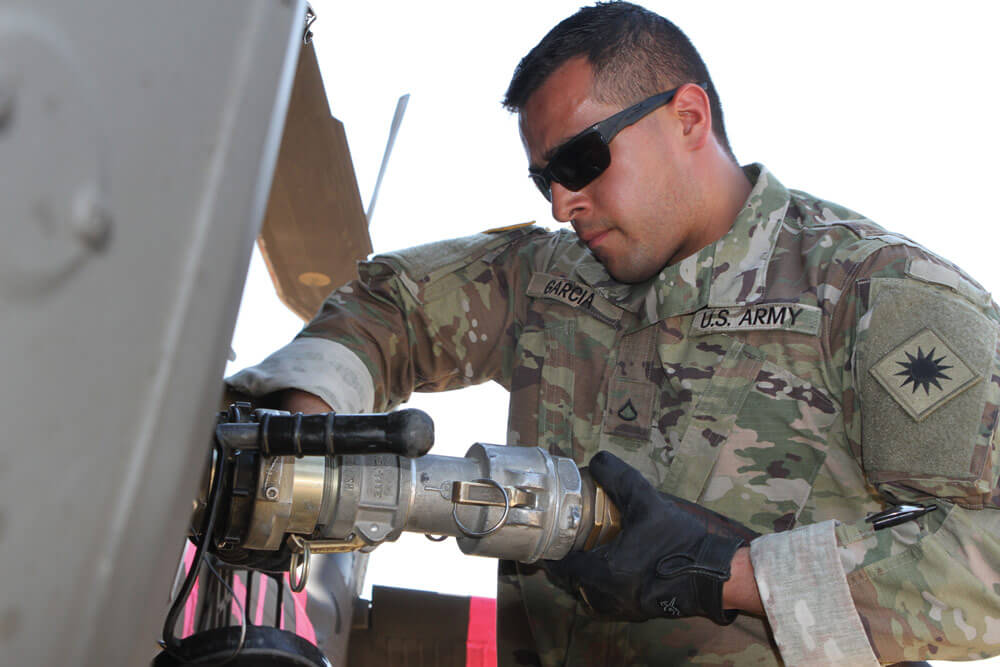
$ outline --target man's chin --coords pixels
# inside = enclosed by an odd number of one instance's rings
[[[647,281],[658,273],[658,271],[646,272],[637,271],[632,267],[618,268],[614,268],[603,262],[602,262],[611,277],[617,282],[625,284],[639,284]]]
[[[637,284],[645,282],[660,272],[660,268],[652,269],[640,267],[625,260],[620,261],[609,254],[606,249],[601,247],[590,250],[594,257],[600,262],[611,277],[617,282],[625,284]]]

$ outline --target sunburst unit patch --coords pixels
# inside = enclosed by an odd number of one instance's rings
[[[939,336],[929,329],[925,329],[894,349],[870,369],[871,373],[899,404],[917,421],[921,421],[946,402],[974,384],[980,379]]]

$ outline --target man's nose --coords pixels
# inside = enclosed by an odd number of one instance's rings
[[[585,214],[590,206],[589,200],[583,191],[574,192],[555,182],[551,183],[551,193],[552,215],[558,222],[568,222]]]

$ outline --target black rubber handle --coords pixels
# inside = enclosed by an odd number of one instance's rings
[[[259,425],[259,448],[264,456],[348,455],[389,454],[413,458],[426,454],[434,443],[434,428],[432,420],[425,412],[415,409],[407,409],[388,413],[356,414],[325,413],[309,415],[265,415]]]

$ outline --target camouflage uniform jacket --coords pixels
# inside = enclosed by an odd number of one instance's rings
[[[404,402],[413,390],[436,392],[494,379],[511,392],[509,444],[540,445],[583,464],[599,449],[608,449],[642,471],[659,488],[709,507],[765,534],[750,546],[767,620],[745,615],[724,629],[704,619],[657,620],[639,624],[601,622],[584,614],[534,566],[519,565],[500,580],[500,664],[869,664],[909,660],[981,657],[1000,651],[1000,504],[996,426],[1000,392],[997,307],[983,289],[951,264],[849,210],[784,187],[761,166],[746,168],[754,190],[726,236],[640,285],[616,284],[572,232],[523,227],[381,255],[361,266],[361,280],[334,292],[296,341],[230,382],[257,395],[293,385],[338,403],[383,410]],[[876,532],[865,516],[902,501],[936,505],[937,512]],[[530,628],[531,642],[517,646],[517,627]]]

